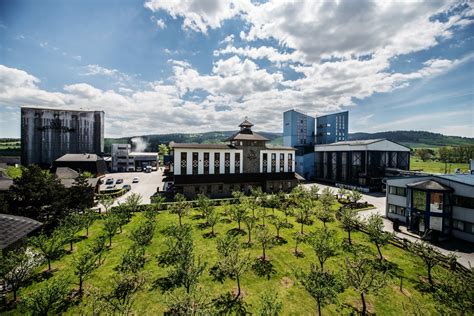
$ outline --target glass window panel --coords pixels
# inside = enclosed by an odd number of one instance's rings
[[[421,211],[426,211],[426,192],[417,190],[413,190],[413,207]]]

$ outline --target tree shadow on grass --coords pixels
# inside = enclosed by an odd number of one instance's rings
[[[202,230],[208,228],[209,228],[210,225],[208,223],[204,222],[205,223],[198,223],[196,226],[197,228]]]
[[[232,220],[227,218],[223,218],[219,221],[222,223],[228,224],[232,222]]]
[[[274,241],[275,246],[276,245],[281,245],[286,244],[289,242],[286,239],[281,236],[275,236],[273,241]]]
[[[213,299],[212,303],[215,308],[218,315],[246,315],[248,314],[247,310],[248,306],[241,297],[235,297],[231,292],[227,292]]]
[[[248,234],[245,231],[245,230],[237,228],[233,228],[229,230],[226,233],[226,234],[234,236],[240,236],[238,235],[242,236]]]
[[[258,257],[252,266],[252,268],[256,275],[260,277],[266,277],[268,281],[269,279],[270,281],[271,276],[275,275],[276,271],[273,264],[272,265],[271,261],[261,257]]]
[[[215,233],[211,232],[207,232],[209,233],[205,233],[201,236],[203,236],[203,238],[213,238],[217,237],[217,233],[213,232]]]
[[[167,277],[160,277],[154,280],[151,285],[150,290],[150,291],[158,289],[163,293],[164,293],[173,289],[177,287],[176,280],[169,276],[165,276]]]

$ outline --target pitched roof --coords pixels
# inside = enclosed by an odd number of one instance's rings
[[[26,237],[28,234],[42,226],[42,223],[32,219],[25,217],[11,215],[5,214],[0,214],[0,250],[2,250],[22,239]]]
[[[329,144],[325,144],[325,146],[339,146],[346,145],[351,146],[366,145],[374,143],[385,140],[386,139],[370,139],[368,140],[358,140],[346,141],[342,141],[334,143]]]
[[[86,153],[82,154],[66,154],[55,160],[59,162],[64,161],[64,162],[69,161],[67,162],[74,161],[94,161],[103,160],[103,158],[98,156],[97,154],[93,154]]]
[[[265,141],[270,140],[261,135],[257,133],[253,132],[249,129],[244,129],[240,131],[235,133],[226,139],[226,141],[235,141],[246,140]]]
[[[249,128],[255,125],[249,121],[246,118],[240,125],[239,123],[239,127],[244,127]]]
[[[210,144],[190,143],[177,143],[171,142],[170,145],[171,148],[187,148],[206,149],[234,149],[236,148],[232,146],[227,144]]]
[[[436,181],[432,180],[426,180],[422,181],[409,184],[407,184],[407,188],[408,187],[421,190],[432,191],[439,191],[448,192],[453,191],[453,189]]]

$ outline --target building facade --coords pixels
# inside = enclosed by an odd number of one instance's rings
[[[153,167],[157,167],[158,163],[158,152],[132,152],[131,150],[132,148],[130,144],[112,144],[111,150],[112,164],[112,172],[140,171],[149,166]]]
[[[464,174],[453,174],[451,175],[435,175],[402,177],[387,179],[386,186],[387,197],[386,208],[386,216],[390,219],[405,223],[410,231],[436,239],[443,240],[452,236],[474,243],[474,175]]]
[[[391,170],[409,170],[410,148],[385,139],[375,139],[377,140],[355,141],[347,141],[315,146],[316,158],[316,178],[324,182],[350,187],[354,187],[363,191],[379,191],[383,189],[382,181]]]
[[[349,113],[348,111],[341,112],[327,115],[316,117],[316,144],[329,144],[341,141],[348,141],[348,135]]]
[[[104,150],[104,111],[82,111],[21,107],[21,137],[22,165],[38,164],[49,168],[56,159],[66,154],[72,154],[85,153],[102,155]]]
[[[315,156],[314,152],[315,136],[315,118],[294,110],[290,110],[283,113],[283,142],[284,146],[293,147],[296,149],[295,168],[296,172],[308,180],[314,178],[315,171],[314,170],[314,162]]]
[[[240,130],[226,140],[227,144],[190,144],[170,143],[173,164],[170,169],[173,174],[174,185],[177,191],[191,198],[202,192],[211,197],[222,197],[229,196],[232,191],[245,191],[252,187],[261,187],[265,192],[288,191],[297,185],[298,179],[295,173],[295,149],[291,147],[271,147],[266,145],[268,139],[250,130],[253,124],[246,120],[239,125]]]

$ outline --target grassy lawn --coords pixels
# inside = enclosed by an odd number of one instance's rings
[[[267,253],[277,272],[269,280],[257,276],[251,269],[246,272],[241,282],[245,301],[248,305],[249,312],[256,313],[260,295],[267,290],[272,290],[278,293],[283,303],[282,315],[317,315],[316,303],[295,278],[296,269],[309,270],[310,263],[317,263],[316,255],[309,245],[303,244],[298,247],[305,253],[305,258],[296,258],[292,253],[294,246],[292,235],[300,226],[291,217],[290,221],[295,225],[292,229],[282,229],[281,234],[289,243],[270,249]],[[420,276],[425,276],[426,271],[420,259],[405,251],[390,245],[382,249],[385,258],[395,265],[403,276],[404,293],[400,292],[398,287],[400,282],[398,277],[391,278],[388,285],[376,296],[368,294],[368,304],[369,312],[385,315],[414,314],[414,311],[422,310],[428,314],[435,314],[434,302],[429,294],[418,291]],[[159,266],[156,258],[164,249],[162,229],[170,225],[175,225],[179,222],[177,216],[164,211],[157,216],[157,228],[151,245],[146,247],[147,260],[144,269],[149,275],[147,286],[138,292],[133,308],[135,315],[162,315],[166,308],[165,296],[159,289],[151,286],[154,280],[167,275],[167,269]],[[217,261],[216,239],[207,239],[202,236],[211,229],[200,230],[197,225],[204,220],[194,220],[191,216],[184,219],[184,223],[190,223],[193,227],[193,236],[196,254],[202,256],[203,261],[207,261],[207,267],[200,280],[200,284],[209,297],[215,297],[236,288],[235,281],[227,279],[223,284],[213,280],[208,271]],[[112,247],[105,254],[105,263],[96,269],[85,283],[86,289],[91,286],[105,289],[110,287],[115,273],[113,268],[119,264],[122,253],[131,245],[129,233],[145,219],[141,213],[136,213],[129,224],[125,225],[122,233],[116,235],[113,239]],[[89,236],[76,243],[73,252],[52,263],[53,278],[69,277],[72,282],[77,282],[74,277],[72,265],[74,254],[88,246],[94,238],[101,233],[103,225],[102,221],[98,221],[91,227]],[[65,315],[91,315],[93,298],[86,294],[80,303],[69,307]],[[339,295],[339,302],[356,308],[360,308],[360,297],[350,288]],[[334,272],[343,272],[346,254],[341,251],[338,256],[330,259],[324,267]],[[376,250],[364,233],[355,232],[352,237],[356,244],[369,246],[375,254]],[[221,221],[214,229],[221,236],[231,229],[238,227],[235,222],[229,223]],[[350,306],[343,311],[333,304],[323,309],[323,314],[338,315],[342,313],[347,314],[351,312]],[[336,221],[328,225],[337,230],[339,239],[342,241],[346,234]],[[249,250],[251,258],[257,258],[261,253],[261,249],[255,245]],[[305,233],[323,225],[316,219],[312,226],[305,226]],[[20,297],[27,295],[39,283],[34,283],[20,293]],[[6,313],[8,315],[17,315],[18,311],[14,310]],[[242,243],[248,239],[246,235],[241,237]],[[46,270],[47,266],[43,265],[38,272]],[[274,233],[274,227],[270,226]]]
[[[410,162],[410,169],[419,171],[419,170],[431,173],[443,173],[444,175],[445,169],[445,165],[443,162],[433,161],[429,160],[424,162],[419,158],[411,157]],[[469,170],[469,163],[447,163],[447,173],[454,173],[457,168],[461,169],[462,172]]]

